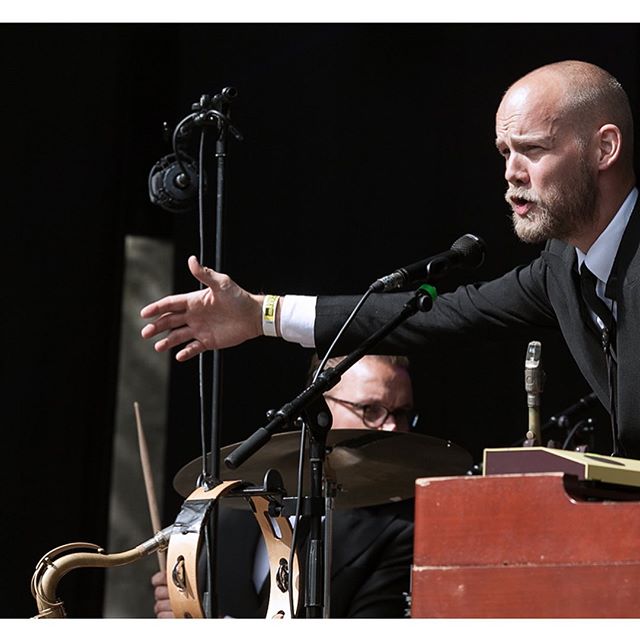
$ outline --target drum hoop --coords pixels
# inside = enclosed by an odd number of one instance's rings
[[[209,514],[216,501],[243,483],[239,480],[228,480],[209,490],[200,487],[193,491],[184,502],[176,520],[167,550],[167,583],[171,608],[176,618],[205,618],[205,612],[198,589],[199,565],[198,560]],[[259,526],[267,551],[269,566],[270,596],[265,618],[292,618],[289,599],[289,589],[292,589],[293,605],[297,610],[299,594],[299,564],[296,552],[293,558],[293,571],[289,567],[289,562],[293,533],[288,517],[269,515],[270,499],[260,496],[248,496],[248,501]]]

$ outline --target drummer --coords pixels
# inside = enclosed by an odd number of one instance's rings
[[[324,397],[332,413],[334,429],[349,429],[365,428],[399,432],[408,432],[416,419],[413,409],[413,394],[408,359],[403,356],[379,356],[371,355],[359,360],[344,374],[339,382]],[[311,365],[310,382],[320,362],[314,355]],[[334,367],[344,358],[338,357],[327,361],[327,367]]]
[[[407,595],[410,590],[410,577],[413,549],[413,500],[334,512],[333,527],[331,601],[331,617],[389,618],[406,617],[408,613]],[[376,355],[364,357],[344,373],[339,383],[325,395],[333,417],[333,429],[369,429],[408,432],[412,424],[413,393],[408,361],[405,357]],[[220,557],[229,558],[250,557],[256,560],[251,571],[240,572],[240,563],[226,573],[222,561],[219,567],[219,608],[222,616],[241,618],[264,617],[269,594],[262,593],[268,567],[261,571],[259,565],[261,540],[254,517],[249,512],[221,508],[219,522]],[[157,617],[173,617],[169,601],[165,572],[158,572],[151,578],[155,600],[154,611]],[[256,531],[252,548],[239,549],[237,545],[250,536],[237,534],[238,527],[254,527]],[[335,366],[340,359],[328,361],[328,366]],[[314,356],[312,371],[319,365]]]

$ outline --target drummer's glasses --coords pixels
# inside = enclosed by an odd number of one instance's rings
[[[406,408],[400,408],[391,410],[381,404],[374,403],[370,404],[357,403],[327,395],[324,397],[345,406],[358,415],[366,427],[373,429],[381,429],[391,414],[394,417],[398,425],[406,428],[413,427],[415,422],[416,414],[412,409]]]

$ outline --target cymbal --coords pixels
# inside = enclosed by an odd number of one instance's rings
[[[327,455],[325,469],[337,482],[337,493],[334,504],[335,508],[353,508],[395,502],[413,497],[416,478],[465,474],[472,467],[472,459],[469,453],[453,443],[421,434],[383,431],[366,429],[333,429],[328,433],[327,444],[330,451]],[[275,434],[266,444],[235,470],[228,469],[223,461],[241,442],[222,448],[220,454],[220,480],[237,479],[261,486],[267,469],[274,469],[281,473],[288,496],[297,494],[297,473],[300,445],[300,431]],[[196,487],[202,468],[202,458],[197,458],[183,467],[175,476],[173,486],[180,495],[188,497]],[[309,491],[308,486],[309,470],[305,465],[305,496]],[[242,506],[238,500],[231,499],[224,503],[230,506]]]

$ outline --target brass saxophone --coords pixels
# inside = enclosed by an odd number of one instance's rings
[[[107,554],[99,545],[78,542],[56,547],[40,559],[31,580],[31,592],[36,601],[38,612],[37,618],[66,618],[64,603],[56,596],[56,589],[61,578],[74,569],[99,567],[106,568],[130,564],[156,552],[168,549],[167,559],[168,589],[172,610],[177,618],[203,618],[205,613],[197,586],[199,572],[198,563],[205,526],[214,503],[218,498],[242,484],[239,480],[223,481],[211,489],[197,488],[186,499],[176,521],[133,549],[121,553]],[[270,515],[270,500],[257,494],[247,498],[260,527],[267,550],[270,569],[270,591],[267,618],[286,618],[292,616],[289,605],[290,595],[294,612],[298,606],[299,590],[299,566],[297,554],[293,554],[293,566],[289,567],[293,531],[289,521],[284,515]]]
[[[63,601],[56,596],[56,589],[61,578],[74,569],[81,568],[99,567],[103,568],[127,565],[168,547],[173,527],[171,525],[156,533],[153,537],[130,550],[118,553],[108,554],[99,546],[91,543],[76,542],[57,547],[43,556],[38,563],[31,581],[31,592],[37,603],[38,615],[34,618],[57,618],[66,617]],[[84,551],[72,551],[84,548]]]

